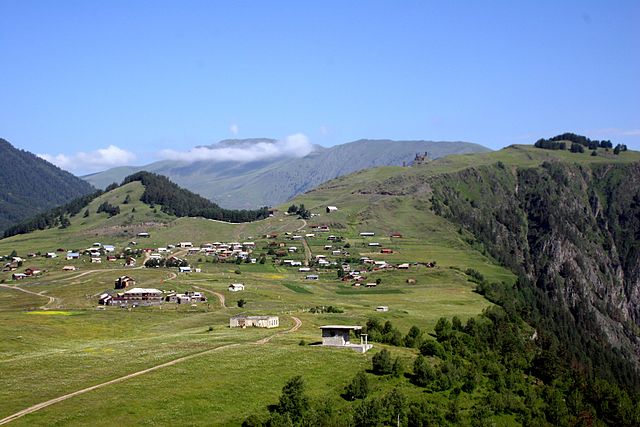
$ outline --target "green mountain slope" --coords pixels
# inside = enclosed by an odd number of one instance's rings
[[[315,151],[302,158],[289,158],[248,162],[222,162],[200,161],[190,163],[179,161],[163,161],[140,167],[126,167],[116,168],[83,177],[96,187],[103,188],[113,182],[119,182],[127,175],[140,170],[144,170],[167,176],[180,185],[214,201],[224,207],[239,209],[251,209],[262,206],[272,206],[282,203],[331,179],[363,169],[380,166],[397,165],[411,162],[417,153],[428,152],[431,158],[438,158],[451,154],[485,152],[489,150],[479,145],[462,142],[402,141],[383,140],[361,140],[328,148],[316,147]],[[260,139],[223,141],[225,146],[233,145],[247,147],[254,143],[274,140]]]
[[[80,196],[90,193],[93,189],[88,183],[61,169],[27,151],[17,149],[4,139],[0,139],[0,200],[0,232],[12,224]]]
[[[31,369],[21,395],[8,386],[6,415],[38,402],[28,393],[32,384],[40,382],[48,398],[122,375],[122,366],[139,361],[140,369],[155,365],[159,350],[169,349],[162,361],[223,343],[239,346],[179,365],[180,375],[143,375],[137,379],[141,397],[122,413],[118,386],[40,412],[41,422],[52,424],[73,414],[81,424],[101,412],[132,423],[146,418],[150,407],[167,423],[205,423],[212,418],[236,425],[250,414],[268,417],[266,405],[277,402],[277,394],[287,378],[303,374],[314,400],[329,398],[346,426],[362,413],[387,425],[396,419],[385,412],[386,402],[404,402],[402,420],[415,425],[467,424],[472,425],[577,425],[585,419],[599,425],[638,425],[637,373],[631,359],[635,315],[624,306],[637,289],[633,268],[638,240],[635,190],[625,192],[625,184],[636,186],[640,153],[601,151],[596,155],[514,146],[496,152],[453,156],[410,167],[380,167],[337,178],[281,206],[272,218],[235,225],[196,217],[176,218],[160,205],[142,203],[145,186],[141,181],[133,181],[97,197],[86,210],[70,217],[68,228],[53,228],[0,240],[0,254],[88,247],[93,241],[114,244],[120,251],[142,230],[152,233],[135,247],[156,248],[177,242],[254,241],[256,256],[266,255],[267,263],[214,262],[201,253],[186,258],[203,272],[177,276],[165,268],[124,269],[120,260],[98,266],[78,261],[83,273],[59,271],[67,261],[31,257],[27,263],[50,269],[42,279],[23,282],[25,288],[56,299],[57,310],[77,310],[80,314],[61,321],[52,316],[29,316],[34,327],[21,333],[31,346],[26,350],[22,339],[6,340],[6,347],[20,357],[5,364]],[[199,288],[224,294],[227,307],[212,306],[95,310],[95,296],[113,286],[113,278],[130,273],[141,286],[184,291]],[[366,355],[300,344],[319,340],[318,327],[327,324],[368,325],[375,348]],[[365,268],[358,260],[364,256],[394,264],[410,263],[409,269],[371,272],[367,281],[381,280],[378,288],[354,287],[340,280],[334,267],[321,268],[312,259],[319,254]],[[241,331],[228,328],[228,316],[245,312],[281,315],[281,322],[292,325],[289,314],[300,318],[304,325],[295,333],[283,334],[262,347],[241,347],[269,333],[251,327]],[[406,376],[366,374],[372,385],[369,398],[353,401],[338,397],[357,370],[371,370],[371,359],[387,349],[404,364]],[[205,390],[218,396],[218,405],[205,404],[187,415],[158,404],[157,396],[171,393],[177,405],[197,398]],[[311,251],[311,266],[320,277],[318,281],[306,281],[304,273],[281,264],[271,244],[298,247],[283,257],[303,261]],[[0,297],[19,308],[2,313],[7,338],[25,321],[27,302],[7,298],[12,289],[0,288]],[[411,326],[419,326],[429,347],[422,349],[404,347]],[[239,403],[230,389],[242,383],[259,390]],[[305,220],[284,213],[291,203],[308,208],[314,216]],[[65,384],[48,376],[52,365],[64,367]],[[248,285],[244,293],[227,292],[227,284],[238,281]],[[345,310],[341,313],[316,313],[309,309],[332,305]],[[117,215],[96,212],[104,202],[120,208]],[[328,242],[350,253],[335,256],[324,248]],[[344,375],[328,378],[326,366],[338,367]],[[56,332],[43,337],[42,325],[55,324]],[[141,331],[118,339],[113,336],[134,327]],[[63,352],[56,336],[70,336]],[[314,230],[320,224],[330,227],[329,234]],[[327,234],[341,236],[342,242],[329,242]],[[126,357],[135,348],[143,349],[136,358]],[[384,255],[372,241],[394,252]],[[81,377],[87,366],[92,366],[90,378]],[[422,351],[427,368],[416,363]],[[375,312],[379,305],[389,306],[389,312]],[[326,205],[338,206],[338,211],[326,213]],[[292,237],[313,233],[302,242]],[[249,301],[243,308],[235,307],[240,299]],[[9,272],[0,277],[12,286]],[[359,235],[363,231],[376,233],[372,238]],[[78,367],[79,353],[88,361]],[[13,368],[5,381],[14,383]],[[126,320],[129,328],[113,326]],[[21,355],[42,353],[38,359]],[[175,249],[179,257],[188,251]]]
[[[351,207],[360,197],[377,202],[368,207],[363,202],[356,211],[359,219],[365,223],[384,225],[385,232],[401,227],[406,218],[398,219],[394,215],[400,200],[417,210],[427,210],[459,226],[459,236],[477,250],[521,276],[518,291],[541,328],[551,332],[556,347],[560,339],[570,360],[590,367],[603,377],[636,387],[640,384],[637,368],[640,355],[640,269],[640,152],[624,152],[614,156],[612,151],[599,150],[599,155],[544,150],[527,146],[513,146],[494,153],[451,157],[409,169],[385,168],[366,171],[332,181],[295,200],[312,208],[325,203]],[[559,318],[545,318],[535,313],[540,304],[552,304]],[[407,222],[404,229],[411,224],[424,235],[441,232],[429,226],[430,222]]]

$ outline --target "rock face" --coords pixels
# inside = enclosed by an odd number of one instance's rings
[[[608,344],[637,365],[640,357],[640,198],[640,164],[596,164],[588,166],[558,162],[548,162],[534,168],[509,168],[499,162],[495,165],[466,169],[456,173],[432,177],[432,207],[435,212],[456,222],[471,232],[489,254],[522,276],[570,312],[576,327],[583,328],[595,342]]]

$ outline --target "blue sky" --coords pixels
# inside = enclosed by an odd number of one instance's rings
[[[514,143],[528,143],[569,130],[595,138],[625,143],[633,150],[640,147],[640,1],[533,1],[529,2],[331,1],[43,1],[0,1],[0,135],[18,147],[49,157],[74,173],[85,173],[120,164],[141,164],[226,138],[267,137],[329,146],[362,138],[457,140],[476,142],[495,149]]]

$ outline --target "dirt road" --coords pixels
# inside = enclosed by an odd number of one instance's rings
[[[0,425],[3,425],[29,414],[52,405],[85,393],[130,379],[135,377],[180,363],[201,356],[225,349],[241,346],[246,343],[235,343],[221,346],[178,358],[168,362],[164,363],[105,382],[70,393],[64,395],[35,405],[13,414],[0,420]],[[276,336],[297,331],[303,323],[298,318],[291,316],[295,323],[293,327],[287,331],[279,332],[250,344],[262,345],[267,343]]]
[[[46,310],[49,305],[53,304],[56,300],[57,299],[53,297],[48,295],[44,295],[43,293],[44,291],[38,293],[36,292],[31,291],[15,286],[8,285],[4,284],[0,284],[0,287],[16,290],[26,293],[42,297],[46,297],[50,300],[44,305],[39,307],[39,309]]]
[[[225,304],[225,297],[223,294],[213,291],[212,290],[196,286],[192,286],[195,288],[208,293],[215,295],[219,300],[222,308],[227,308]]]

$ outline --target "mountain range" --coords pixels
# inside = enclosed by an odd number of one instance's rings
[[[7,141],[0,138],[0,181],[2,185],[0,189],[0,231],[12,224],[91,192],[95,191],[90,184],[29,152],[15,148]]]
[[[426,152],[432,160],[452,154],[477,153],[491,151],[481,145],[465,142],[373,140],[364,139],[327,148],[314,145],[311,152],[299,158],[294,151],[287,157],[268,158],[254,161],[232,161],[200,160],[191,162],[183,160],[165,160],[138,167],[120,167],[81,177],[97,188],[103,188],[114,182],[121,182],[126,176],[142,170],[167,176],[174,182],[215,202],[224,208],[235,209],[254,209],[258,207],[278,205],[331,179],[364,169],[382,166],[397,166],[412,162],[417,153],[422,154]],[[276,144],[276,140],[265,138],[223,140],[217,144],[196,148],[216,150],[231,148],[251,150],[260,144]]]
[[[563,149],[519,145],[492,152],[457,155],[404,167],[371,168],[331,180],[279,206],[277,212],[255,211],[255,220],[239,212],[220,212],[207,201],[155,174],[137,173],[105,191],[44,216],[61,219],[41,228],[38,222],[0,240],[0,254],[46,252],[56,248],[82,248],[102,239],[123,248],[145,231],[144,247],[166,247],[177,242],[252,241],[257,261],[209,260],[200,253],[189,260],[204,274],[226,274],[217,288],[223,293],[231,262],[240,276],[259,281],[263,294],[242,294],[256,307],[274,307],[265,297],[274,285],[277,305],[286,299],[306,308],[309,300],[343,304],[350,311],[330,318],[345,322],[365,321],[370,341],[379,342],[371,312],[379,303],[393,306],[386,345],[394,351],[410,346],[400,332],[394,333],[391,321],[408,329],[414,318],[423,322],[434,313],[454,313],[453,319],[431,319],[434,333],[416,350],[437,364],[428,372],[429,399],[457,390],[475,406],[487,403],[487,394],[497,403],[490,408],[496,416],[511,416],[513,410],[536,421],[530,425],[568,425],[586,415],[598,425],[638,426],[640,378],[640,244],[640,153],[600,146],[584,152],[572,146],[572,141],[561,140]],[[314,252],[341,264],[374,257],[399,265],[394,271],[370,273],[381,280],[374,286],[350,286],[336,277],[334,268],[316,264]],[[281,265],[283,257],[308,261],[321,278],[312,284],[298,271]],[[85,295],[100,293],[105,283],[96,279],[80,282],[82,297],[76,304],[90,304]],[[327,250],[326,226],[340,238],[338,254]],[[473,357],[480,336],[494,351]],[[280,245],[294,245],[302,238],[304,250],[278,253]],[[285,212],[290,204],[307,209],[310,217]],[[483,317],[461,320],[470,310],[483,310]],[[379,387],[393,387],[401,380],[384,380]],[[480,294],[486,297],[485,305],[473,306]],[[287,342],[287,353],[303,347]],[[413,378],[422,372],[414,361]],[[330,322],[314,314],[311,321]],[[542,409],[532,413],[530,401]],[[155,269],[144,269],[144,275],[154,274]],[[214,219],[242,222],[236,225]],[[464,287],[451,287],[462,280]],[[129,270],[144,278],[142,271]]]

